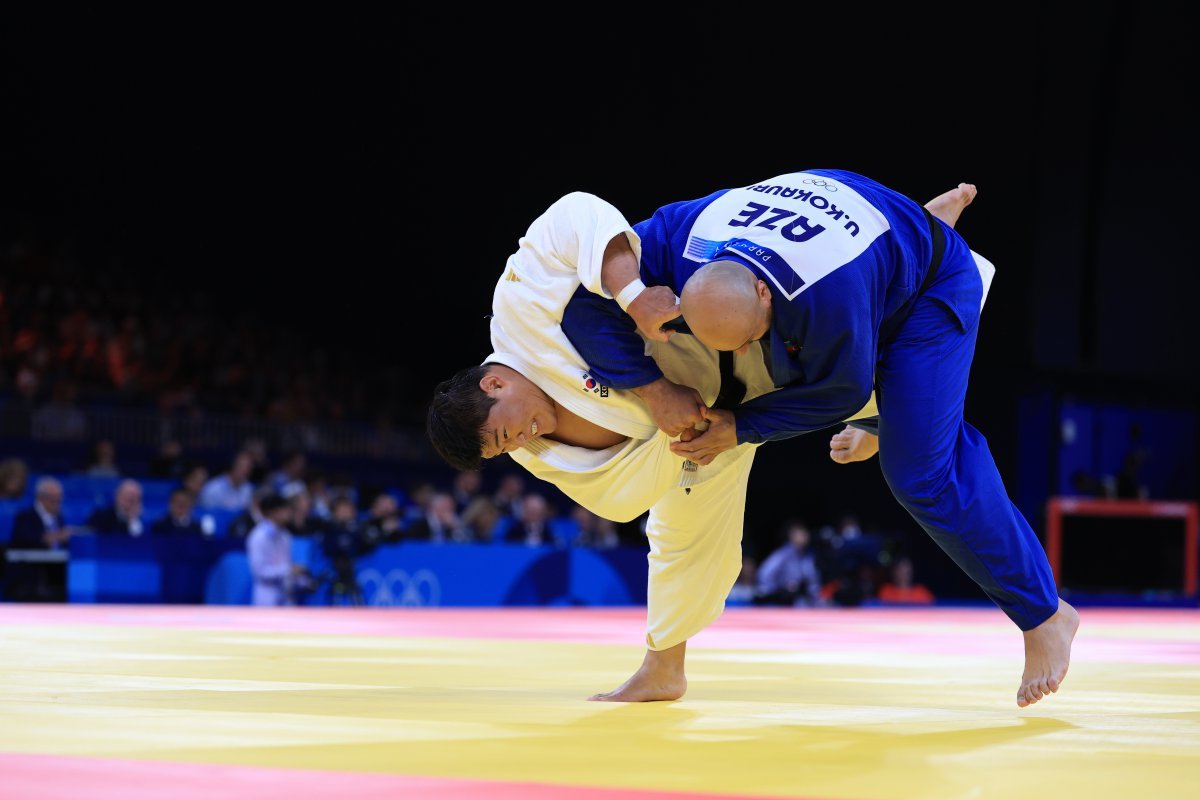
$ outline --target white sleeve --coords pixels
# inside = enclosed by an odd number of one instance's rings
[[[624,233],[640,263],[641,241],[624,217],[613,205],[590,193],[573,192],[559,199],[534,221],[519,242],[519,249],[509,263],[521,280],[539,281],[561,276],[573,276],[590,291],[611,299],[613,295],[602,287],[603,256],[608,243],[619,234]]]
[[[490,334],[494,361],[499,353],[515,357],[531,368],[521,372],[570,411],[610,430],[638,439],[648,438],[658,431],[644,404],[631,393],[594,389],[595,396],[583,382],[590,368],[565,335],[561,323],[567,305],[581,285],[602,294],[601,277],[604,250],[613,238],[624,233],[640,259],[640,240],[614,206],[593,195],[577,191],[559,199],[531,224],[517,251],[510,256],[493,294]]]
[[[560,198],[532,223],[519,242],[519,249],[511,255],[494,292],[491,328],[492,347],[496,352],[510,353],[542,366],[548,374],[556,375],[564,370],[577,376],[588,368],[560,328],[564,310],[581,283],[593,291],[601,292],[601,272],[604,249],[614,236],[624,233],[630,237],[636,253],[640,254],[640,243],[624,218],[612,205],[591,194],[576,191]]]

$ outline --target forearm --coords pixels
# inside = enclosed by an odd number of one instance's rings
[[[658,377],[654,379],[637,386],[630,387],[631,391],[649,404],[667,396],[675,384],[660,373]]]
[[[622,312],[632,319],[638,330],[650,341],[666,341],[674,333],[663,328],[666,323],[680,316],[679,299],[670,286],[658,284],[648,287],[641,278],[641,267],[638,254],[622,234],[610,240],[604,254],[601,293],[610,293]]]
[[[607,245],[604,252],[601,273],[602,287],[615,298],[634,280],[640,280],[640,267],[638,259],[625,234],[621,233],[612,238]]]

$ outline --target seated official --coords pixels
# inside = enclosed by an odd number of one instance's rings
[[[506,529],[503,540],[510,544],[522,544],[533,547],[545,545],[562,545],[556,540],[551,529],[552,510],[546,498],[540,494],[530,493],[523,497],[521,519]]]
[[[424,516],[413,520],[403,532],[404,539],[434,543],[460,542],[467,541],[469,537],[456,510],[453,496],[448,493],[440,492],[432,496]]]
[[[39,479],[35,485],[34,503],[29,507],[18,511],[13,519],[10,549],[66,549],[72,531],[64,522],[61,511],[63,500],[63,487],[59,481],[51,477],[44,477]]]
[[[115,490],[113,505],[97,509],[88,517],[86,525],[99,535],[125,535],[136,537],[143,534],[145,527],[142,517],[142,486],[137,480],[127,479],[120,482]]]
[[[174,536],[183,535],[201,537],[205,535],[204,530],[200,522],[193,517],[194,501],[192,493],[181,487],[173,490],[169,496],[167,514],[150,524],[150,532],[155,535]]]
[[[35,485],[34,501],[32,505],[19,511],[14,517],[9,549],[14,551],[23,550],[66,550],[73,531],[64,522],[61,512],[64,489],[58,480],[48,476],[39,479]],[[47,602],[60,602],[66,599],[65,570],[61,564],[15,563],[3,564],[7,599],[18,601]]]
[[[506,517],[492,498],[484,495],[477,495],[468,504],[461,514],[460,519],[466,534],[465,541],[491,543],[514,521]]]

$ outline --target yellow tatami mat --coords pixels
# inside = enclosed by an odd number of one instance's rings
[[[633,705],[586,702],[585,697],[617,686],[640,663],[643,610],[260,609],[220,607],[62,607],[5,605],[0,610],[0,796],[77,797],[133,797],[137,794],[94,793],[95,781],[145,788],[147,797],[287,797],[412,797],[595,798],[764,797],[911,800],[915,798],[1156,798],[1200,797],[1200,613],[1194,610],[1123,611],[1085,608],[1070,670],[1062,691],[1025,710],[1014,705],[1022,658],[1020,633],[992,609],[800,610],[732,609],[688,645],[689,691],[681,701]]]

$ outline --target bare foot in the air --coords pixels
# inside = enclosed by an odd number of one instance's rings
[[[879,451],[878,437],[860,429],[847,425],[844,429],[833,436],[830,442],[830,458],[836,462],[842,464],[866,460],[874,456]]]
[[[1057,692],[1068,670],[1072,643],[1079,625],[1079,615],[1073,607],[1060,599],[1057,612],[1038,627],[1024,632],[1025,664],[1021,684],[1016,697],[1018,707],[1027,707],[1052,692]]]
[[[961,213],[975,198],[977,194],[977,190],[974,184],[960,183],[957,188],[948,191],[928,202],[925,206],[933,215],[947,224],[951,227],[955,226]]]
[[[592,701],[627,702],[669,701],[681,698],[687,690],[687,681],[683,670],[686,641],[667,650],[661,651],[648,650],[642,665],[631,677],[615,690],[594,695],[588,699]]]

